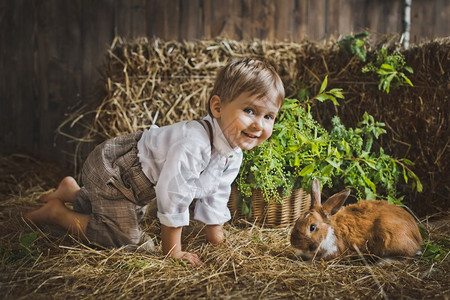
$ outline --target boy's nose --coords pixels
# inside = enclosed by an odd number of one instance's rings
[[[255,117],[253,121],[253,127],[256,129],[261,130],[263,127],[263,118],[259,117]]]

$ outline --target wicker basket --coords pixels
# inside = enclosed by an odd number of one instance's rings
[[[301,214],[309,210],[311,202],[311,196],[302,189],[296,189],[292,190],[291,194],[287,196],[283,196],[281,190],[278,191],[282,198],[284,204],[274,203],[269,203],[265,201],[262,192],[259,190],[254,190],[252,196],[252,216],[250,217],[241,214],[241,205],[236,205],[239,195],[239,193],[235,185],[233,185],[228,206],[234,220],[244,219],[252,223],[256,222],[259,225],[269,228],[287,227],[295,222]]]

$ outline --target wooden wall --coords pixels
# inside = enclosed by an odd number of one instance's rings
[[[0,132],[1,153],[19,152],[62,163],[71,159],[65,152],[73,153],[73,146],[54,132],[70,109],[91,101],[98,101],[100,96],[95,94],[100,77],[99,69],[109,46],[116,35],[131,38],[141,36],[156,36],[166,40],[185,40],[222,37],[240,40],[257,38],[272,41],[301,41],[306,39],[315,41],[366,30],[370,31],[373,35],[399,33],[403,32],[402,17],[404,0],[193,0],[0,0],[0,111],[1,115]],[[448,36],[450,32],[450,3],[446,0],[412,0],[411,42],[416,43],[438,37]]]

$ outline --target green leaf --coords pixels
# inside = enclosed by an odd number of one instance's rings
[[[410,73],[414,73],[412,68],[409,66],[405,66],[405,68],[404,66],[405,70],[409,72]]]
[[[375,192],[376,194],[376,187],[374,183],[368,178],[365,176],[363,176],[363,179],[366,184],[370,187],[374,194]]]
[[[333,88],[335,89],[331,89],[328,93],[329,93],[333,95],[337,98],[343,99],[345,98],[342,92],[342,89],[338,88]]]
[[[318,149],[318,145],[316,143],[312,143],[311,146],[311,151],[318,156],[320,156],[319,150]]]
[[[336,106],[339,106],[339,104],[335,97],[330,95],[328,95],[328,99],[332,101]]]
[[[298,175],[302,177],[307,176],[305,175],[310,174],[314,171],[315,165],[316,164],[312,163],[306,166],[300,171]]]
[[[315,98],[317,101],[324,102],[326,100],[330,99],[330,96],[326,94],[320,94],[315,97]]]
[[[22,238],[20,244],[23,247],[28,249],[35,241],[37,238],[37,233],[35,232],[33,232],[23,237]]]
[[[332,166],[337,169],[339,169],[340,166],[339,163],[335,162],[329,158],[327,158],[326,161],[327,162]]]
[[[416,174],[415,175],[412,171],[408,170],[408,175],[409,177],[414,179],[416,184],[416,189],[418,192],[422,192],[423,188],[423,187],[419,179]]]
[[[345,151],[347,156],[349,156],[351,149],[349,143],[345,140],[343,139],[341,143]]]
[[[322,83],[319,91],[319,94],[322,94],[325,90],[326,89],[328,80],[327,81],[328,75],[326,75],[325,78]]]
[[[395,71],[395,68],[393,67],[389,64],[384,63],[385,64],[383,64],[379,67],[383,70],[390,71]]]
[[[250,211],[250,210],[245,201],[243,201],[242,204],[241,211],[242,215],[248,215]]]
[[[413,85],[409,78],[407,77],[406,77],[402,72],[401,75],[405,82],[411,86],[413,86]]]
[[[403,167],[402,170],[403,176],[405,183],[408,183],[408,178],[405,167]]]
[[[411,166],[415,165],[413,164],[415,163],[410,160],[405,158],[404,158],[399,161],[401,161],[405,164]]]
[[[370,167],[375,170],[377,170],[376,163],[372,160],[364,160],[365,163]]]
[[[333,169],[333,165],[329,164],[327,165],[323,168],[321,170],[322,176],[327,177],[328,177]]]

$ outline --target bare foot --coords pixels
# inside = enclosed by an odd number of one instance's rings
[[[35,225],[57,225],[67,230],[71,234],[75,235],[82,238],[85,236],[87,225],[89,221],[89,216],[87,215],[77,213],[67,208],[63,201],[58,198],[48,200],[43,206],[36,210],[29,212],[24,215],[24,219],[29,222]]]
[[[36,225],[51,225],[54,223],[53,221],[57,215],[59,210],[65,206],[63,202],[57,198],[47,200],[47,203],[38,209],[27,213],[24,216],[25,219],[31,222]]]
[[[78,191],[80,188],[76,181],[73,177],[67,176],[68,177],[63,178],[55,191],[48,193],[42,196],[38,199],[42,202],[46,202],[46,203],[53,199],[59,199],[64,202],[72,202],[75,200],[75,196]]]

